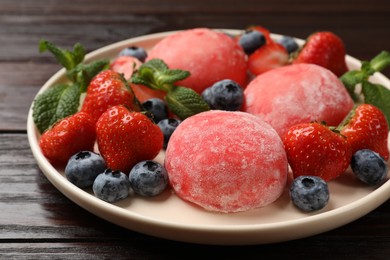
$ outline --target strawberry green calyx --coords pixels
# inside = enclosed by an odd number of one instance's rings
[[[76,43],[71,51],[60,48],[56,46],[52,43],[46,40],[41,40],[39,43],[39,51],[42,52],[48,51],[52,53],[60,64],[66,69],[66,75],[70,82],[55,85],[37,96],[33,103],[33,120],[41,134],[54,124],[60,120],[77,112],[80,102],[80,97],[81,93],[85,92],[92,78],[101,71],[109,67],[109,60],[98,60],[87,64],[83,64],[85,56],[85,49],[80,43]]]
[[[175,82],[182,80],[191,75],[188,71],[173,69],[175,70],[169,69],[167,65],[161,59],[152,59],[141,66],[131,79],[131,83],[143,85],[155,90],[161,90],[167,93],[165,97],[168,107],[172,112],[182,120],[183,120],[191,116],[204,111],[210,110],[208,105],[199,94],[192,89],[174,85]]]
[[[382,110],[386,117],[389,123],[390,117],[390,90],[382,85],[380,84],[375,84],[370,82],[369,79],[374,73],[381,71],[390,65],[390,52],[386,51],[383,51],[369,61],[363,61],[360,70],[352,70],[345,73],[340,78],[350,95],[357,104],[361,103],[365,103],[373,105],[377,107]],[[362,88],[356,88],[360,83]]]

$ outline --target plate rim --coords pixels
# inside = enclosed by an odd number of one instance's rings
[[[184,242],[221,245],[243,245],[272,243],[292,240],[314,235],[331,230],[351,222],[370,212],[388,200],[390,196],[390,179],[367,195],[346,205],[327,211],[291,220],[269,223],[241,225],[191,225],[160,220],[148,217],[101,200],[72,184],[49,163],[40,151],[37,138],[38,132],[32,118],[33,101],[28,111],[27,126],[28,141],[34,157],[39,167],[52,184],[64,195],[72,201],[93,214],[110,222],[128,229],[156,237]],[[119,49],[134,42],[160,39],[182,30],[177,30],[144,35],[116,42],[88,53],[85,58],[85,63],[113,49]],[[272,232],[286,230],[295,230],[303,225],[321,223],[324,219],[331,220],[339,218],[341,216],[347,217],[342,221],[338,220],[336,224],[331,221],[315,230],[311,230],[297,234],[292,231],[285,235],[279,235],[266,238],[260,235]],[[65,69],[62,68],[49,78],[36,94],[34,98],[56,82],[65,77]],[[359,66],[361,62],[356,58],[346,55],[347,65]],[[381,73],[377,73],[373,76],[382,81],[387,82],[390,86],[390,80]],[[236,34],[243,30],[227,29],[213,29],[225,32]],[[130,225],[125,225],[120,221],[123,219],[130,219],[135,222]],[[116,214],[117,220],[108,217],[106,213]],[[169,234],[171,230],[180,231],[180,234]],[[273,38],[280,38],[280,34],[271,34]],[[239,239],[231,239],[238,234],[242,234]],[[301,44],[303,39],[295,38]],[[155,227],[154,231],[145,227]],[[196,235],[188,236],[189,232]],[[203,240],[202,235],[207,235]]]

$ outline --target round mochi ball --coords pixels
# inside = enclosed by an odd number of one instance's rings
[[[148,54],[147,61],[156,58],[161,59],[167,64],[170,69],[179,69],[189,71],[191,75],[187,78],[176,83],[180,85],[193,89],[199,94],[206,88],[212,86],[215,82],[226,79],[230,79],[235,81],[243,87],[247,84],[247,66],[245,53],[241,47],[229,36],[224,33],[205,28],[196,28],[173,33],[156,44]]]
[[[282,139],[292,125],[303,123],[308,123],[312,121],[320,122],[324,121],[330,126],[337,126],[345,117],[353,107],[354,103],[343,84],[332,72],[320,66],[312,64],[294,64],[272,70],[258,76],[252,81],[248,85],[244,92],[245,103],[242,110],[255,115],[271,125],[279,134]]]
[[[171,185],[176,194],[182,199],[193,203],[207,210],[227,213],[245,211],[270,204],[280,197],[286,185],[288,166],[286,154],[281,140],[275,130],[268,124],[257,117],[247,113],[216,110],[211,110],[188,118],[181,123],[172,135],[166,151],[165,164]]]

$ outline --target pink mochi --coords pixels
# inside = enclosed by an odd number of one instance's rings
[[[173,189],[180,198],[193,203],[207,210],[227,213],[244,211],[268,205],[280,197],[286,185],[288,164],[283,144],[275,130],[268,124],[253,115],[242,112],[232,112],[216,110],[211,110],[188,118],[182,122],[172,135],[166,151],[165,166],[168,172],[170,182]]]
[[[345,117],[353,107],[354,103],[341,81],[330,71],[317,65],[311,64],[295,64],[276,69],[260,75],[250,82],[244,92],[245,100],[243,111],[253,114],[271,125],[277,131],[282,139],[290,127],[299,123],[307,123],[313,121],[324,121],[330,126],[337,126]]]
[[[205,28],[198,28],[177,32],[171,35],[158,42],[148,54],[147,60],[156,58],[161,59],[167,64],[170,69],[180,69],[189,71],[192,75],[182,81],[176,83],[178,84],[192,89],[199,93],[216,82],[225,79],[230,79],[235,81],[243,87],[247,84],[247,66],[245,53],[241,47],[230,37],[223,33]]]

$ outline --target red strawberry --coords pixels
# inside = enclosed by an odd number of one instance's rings
[[[250,72],[254,75],[258,75],[265,72],[285,65],[288,63],[289,55],[286,49],[282,45],[272,42],[272,43],[264,45],[251,54],[248,59],[248,68]]]
[[[325,125],[318,123],[305,123],[292,126],[285,136],[284,141],[285,148],[287,155],[288,161],[292,170],[294,178],[303,175],[311,175],[320,177],[327,181],[334,179],[345,171],[349,167],[351,156],[351,151],[346,138],[338,133],[334,132]]]
[[[95,122],[99,119],[100,115],[104,112],[110,107],[117,105],[124,105],[135,111],[139,111],[140,109],[133,92],[122,75],[112,70],[105,70],[96,75],[89,84],[84,102],[82,106],[81,111],[85,112],[90,114]]]
[[[118,105],[110,108],[105,112],[101,116],[96,124],[97,139],[98,149],[105,160],[108,167],[114,170],[119,170],[127,174],[135,164],[143,160],[153,159],[159,152],[162,148],[163,144],[163,135],[159,127],[155,124],[146,116],[139,112],[130,111],[122,105]]]
[[[51,128],[44,132],[39,141],[39,144],[43,154],[52,164],[59,166],[64,166],[72,155],[80,151],[87,150],[92,152],[94,145],[96,136],[95,131],[95,123],[89,114],[83,112],[79,112],[61,120]]]
[[[381,110],[374,106],[369,104],[363,104],[356,107],[341,126],[341,134],[347,137],[347,139],[352,149],[353,153],[361,149],[370,149],[380,154],[387,161],[389,157],[388,141],[388,131],[389,133],[388,123],[385,116]]]
[[[142,64],[137,58],[130,56],[118,56],[110,65],[110,69],[119,73],[123,74],[126,80],[130,79],[134,71],[138,69],[141,65]]]
[[[346,55],[345,47],[343,42],[338,36],[331,32],[324,31],[315,33],[309,36],[305,44],[294,59],[293,63],[310,63],[319,65],[328,69],[338,76],[340,76],[347,72],[348,70],[345,59]]]

